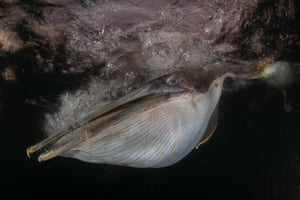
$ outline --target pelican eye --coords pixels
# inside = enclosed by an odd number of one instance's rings
[[[178,84],[178,80],[174,77],[169,77],[171,78],[167,79],[166,83],[170,86],[173,86]]]

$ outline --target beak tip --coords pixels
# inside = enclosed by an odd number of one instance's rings
[[[40,162],[45,161],[40,155],[38,158],[38,162]]]
[[[31,156],[34,152],[34,151],[32,147],[28,147],[26,150],[26,154],[29,159],[31,158]]]
[[[39,156],[37,160],[39,161],[37,162],[42,162],[47,160],[51,158],[47,158],[47,156],[44,156],[43,154]]]
[[[49,160],[55,157],[56,157],[57,153],[56,155],[55,151],[50,150],[50,151],[42,153],[43,154],[39,155],[38,160],[38,162],[41,162]]]

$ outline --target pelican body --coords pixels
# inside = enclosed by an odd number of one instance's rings
[[[144,87],[132,92],[116,101],[104,107],[97,108],[86,116],[83,120],[67,130],[49,137],[37,144],[28,148],[27,153],[29,156],[37,151],[41,152],[38,158],[39,161],[47,160],[57,156],[61,156],[75,158],[86,162],[99,163],[144,168],[156,168],[169,166],[174,164],[183,158],[196,147],[208,139],[216,126],[217,120],[216,116],[217,112],[217,105],[221,94],[223,81],[227,77],[234,75],[230,73],[220,73],[219,71],[201,72],[199,69],[186,72],[177,72],[157,79],[149,82]]]

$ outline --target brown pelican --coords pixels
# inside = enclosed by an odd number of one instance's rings
[[[212,134],[215,129],[217,122],[217,107],[221,94],[224,78],[236,76],[232,73],[226,72],[217,68],[213,68],[209,69],[205,68],[199,69],[187,70],[166,75],[149,82],[143,87],[103,107],[96,108],[82,120],[69,129],[49,137],[39,143],[28,148],[27,151],[28,156],[38,151],[41,153],[38,158],[39,161],[44,161],[57,156],[62,156],[74,158],[84,161],[94,163],[101,163],[144,168],[148,167],[152,167],[156,168],[169,166],[179,161],[196,147],[206,141]]]

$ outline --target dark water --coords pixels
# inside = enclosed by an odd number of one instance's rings
[[[44,163],[39,163],[34,159],[28,159],[25,152],[27,147],[42,138],[42,123],[41,119],[45,108],[40,106],[27,104],[24,100],[28,97],[43,93],[45,85],[31,83],[27,81],[27,85],[6,85],[2,91],[1,136],[1,183],[3,192],[27,194],[31,196],[38,196],[64,192],[69,195],[75,195],[94,196],[98,199],[105,199],[104,195],[128,197],[135,197],[143,199],[155,199],[159,197],[188,196],[194,195],[193,198],[206,199],[220,198],[225,199],[288,199],[295,200],[300,198],[300,104],[299,83],[288,90],[288,99],[293,107],[293,112],[286,113],[283,108],[283,101],[281,93],[275,89],[258,82],[248,87],[232,93],[225,93],[222,97],[220,105],[220,120],[216,132],[210,141],[191,153],[182,161],[171,167],[159,169],[139,169],[104,165],[90,164],[72,159],[56,158]],[[55,94],[47,94],[52,97]]]

